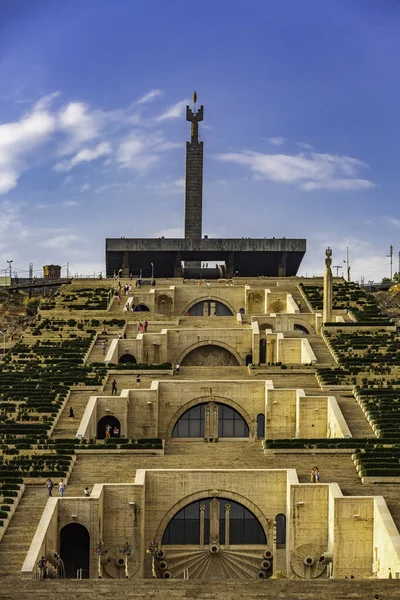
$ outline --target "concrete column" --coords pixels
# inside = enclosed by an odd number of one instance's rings
[[[326,266],[324,274],[323,301],[323,323],[332,322],[332,309],[333,287],[333,278],[331,270],[332,259],[331,258],[332,254],[332,250],[328,247],[326,250],[326,255],[325,264]]]
[[[129,277],[129,262],[128,251],[124,251],[123,255],[122,272],[123,277]]]
[[[176,252],[174,262],[174,276],[175,278],[179,278],[182,277],[181,257],[181,252]]]
[[[287,252],[285,251],[281,253],[281,255],[278,267],[278,276],[281,277],[286,277],[287,267]]]
[[[234,266],[235,268],[234,261],[234,253],[232,250],[229,254],[226,267],[227,271],[227,278],[233,278],[234,274]]]

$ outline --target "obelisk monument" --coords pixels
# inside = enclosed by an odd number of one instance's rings
[[[194,111],[188,105],[186,108],[186,120],[191,123],[191,138],[190,142],[186,142],[186,160],[185,183],[185,205],[184,228],[184,238],[202,239],[202,200],[203,178],[203,142],[199,140],[199,122],[203,120],[204,108],[202,105],[196,112],[197,95],[195,91],[193,95]]]

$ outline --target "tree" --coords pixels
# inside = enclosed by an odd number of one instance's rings
[[[396,272],[393,277],[393,281],[397,283],[400,283],[400,272]]]

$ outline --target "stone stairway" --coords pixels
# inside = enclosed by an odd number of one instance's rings
[[[376,437],[365,415],[353,395],[354,394],[345,393],[341,394],[334,394],[353,437],[362,438],[370,437],[375,438]]]
[[[208,469],[212,463],[213,468],[223,469],[242,468],[267,468],[261,443],[239,442],[220,442],[216,444],[209,444],[202,442],[173,442],[167,445],[165,456],[149,456],[129,454],[106,454],[99,450],[94,454],[79,454],[70,478],[65,496],[83,495],[83,489],[87,485],[91,488],[96,483],[112,483],[123,482],[128,483],[134,481],[136,469],[160,469],[203,468]]]
[[[238,323],[236,315],[231,316],[209,316],[203,317],[199,316],[181,317],[179,319],[179,327],[192,328],[218,328],[225,327],[229,328],[236,327],[243,327],[242,323]]]
[[[45,506],[48,496],[44,481],[42,485],[38,486],[28,485],[13,516],[5,534],[0,544],[0,575],[8,575],[13,573],[18,574],[24,561]],[[0,599],[3,599],[4,586],[0,586]]]
[[[309,334],[307,338],[316,357],[319,366],[323,365],[330,366],[336,366],[337,364],[329,350],[325,342],[322,337],[316,334]]]
[[[365,599],[396,600],[400,599],[400,588],[397,580],[328,580],[324,579],[312,580],[230,580],[218,581],[196,580],[115,580],[106,579],[96,580],[50,580],[40,581],[22,580],[15,578],[3,578],[0,596],[1,600],[53,600],[57,598],[96,600],[100,598],[117,598],[121,600],[274,600],[361,600]]]
[[[62,438],[71,438],[75,437],[77,431],[89,398],[92,395],[99,395],[100,387],[87,387],[77,390],[72,390],[68,400],[51,436],[53,439]],[[75,415],[74,419],[70,420],[69,415],[70,406],[73,408]]]

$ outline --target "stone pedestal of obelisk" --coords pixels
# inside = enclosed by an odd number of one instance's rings
[[[331,270],[332,259],[331,258],[332,254],[332,250],[328,247],[326,250],[325,269],[324,275],[323,298],[323,323],[332,322],[332,309],[333,287],[333,278]]]

